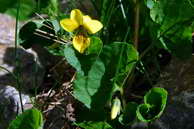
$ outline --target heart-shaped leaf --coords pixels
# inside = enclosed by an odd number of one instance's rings
[[[164,110],[166,105],[167,99],[167,95],[168,95],[167,91],[163,88],[152,88],[149,92],[148,91],[144,97],[144,104],[139,105],[136,112],[137,114],[138,119],[145,122],[149,122],[155,120],[155,119],[160,117]]]
[[[157,46],[166,49],[174,55],[180,58],[185,59],[191,57],[192,51],[192,34],[193,30],[192,26],[194,18],[194,13],[193,4],[191,0],[171,0],[169,3],[169,0],[146,0],[147,7],[150,8],[150,16],[154,22],[158,24],[160,26],[157,31],[158,36],[157,36],[160,41],[161,42],[156,43]]]
[[[43,121],[42,113],[37,109],[34,108],[32,109],[27,110],[18,116],[17,117],[16,119],[12,121],[9,127],[9,129],[42,129]]]
[[[102,49],[103,44],[100,38],[93,36],[91,37],[90,38],[90,45],[87,49],[86,53],[87,55],[92,54],[99,54],[99,53]]]

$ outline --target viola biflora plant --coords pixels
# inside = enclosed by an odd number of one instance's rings
[[[61,56],[65,58],[71,66],[75,68],[76,72],[75,80],[73,82],[73,96],[84,105],[78,110],[80,110],[77,114],[77,120],[75,124],[85,129],[106,129],[115,128],[115,123],[125,126],[129,126],[135,122],[141,121],[146,122],[150,122],[160,117],[165,108],[167,99],[167,91],[162,88],[153,88],[145,94],[143,103],[131,102],[125,99],[124,87],[129,76],[134,70],[139,59],[139,54],[138,52],[131,43],[116,41],[118,42],[107,43],[103,45],[102,41],[98,35],[101,30],[103,30],[103,25],[99,20],[93,19],[90,16],[86,15],[78,9],[73,9],[70,14],[70,16],[65,15],[58,20],[54,19],[36,20],[30,21],[21,28],[19,33],[20,43],[25,49],[32,47],[34,43],[41,45],[47,49],[50,52],[55,55]],[[30,127],[27,129],[39,129],[42,125],[42,116],[36,109],[32,109],[23,113],[12,122],[9,129],[25,129],[22,127]],[[28,119],[34,121],[28,124],[24,119],[28,114]]]
[[[60,11],[58,0],[49,0],[47,8],[42,9],[46,2],[40,0],[39,10],[34,7],[36,0],[21,0],[21,12],[24,7],[31,9],[27,14],[20,13],[22,19],[26,19],[33,11],[31,7],[40,13],[45,13],[49,15],[46,19],[40,15],[38,20],[30,20],[20,28],[18,42],[26,49],[33,47],[35,45],[40,45],[54,55],[62,57],[74,68],[76,72],[72,87],[73,91],[72,94],[76,101],[80,102],[76,108],[76,122],[73,124],[85,129],[108,129],[129,128],[134,122],[152,122],[160,117],[164,111],[166,106],[168,93],[165,89],[156,86],[159,77],[162,69],[166,64],[166,53],[169,60],[171,56],[175,56],[182,60],[188,59],[192,54],[192,35],[194,28],[194,3],[190,0],[162,0],[122,0],[122,2],[115,0],[92,0],[90,1],[94,8],[95,17],[86,15],[82,9],[76,9],[70,10],[68,9],[64,12],[70,12],[70,14],[65,14]],[[19,115],[10,125],[9,129],[37,129],[42,128],[43,122],[41,112],[34,108]],[[8,3],[4,2],[1,6],[0,12],[4,12],[7,14],[15,15],[16,10],[8,7]],[[27,1],[31,1],[30,5]],[[30,121],[29,123],[25,119]]]

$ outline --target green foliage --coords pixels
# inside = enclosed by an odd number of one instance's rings
[[[17,9],[19,4],[20,4],[20,5],[19,10],[20,8],[19,16],[19,20],[25,20],[30,16],[31,16],[33,12],[34,12],[36,7],[36,3],[35,0],[20,0],[20,3],[19,2],[19,0],[0,0],[0,11],[1,13],[5,13],[10,15],[16,17],[17,13]]]
[[[155,120],[155,119],[160,117],[164,110],[166,105],[167,100],[167,96],[168,94],[166,90],[162,88],[152,88],[149,92],[148,91],[144,97],[144,104],[139,105],[136,112],[137,112],[137,115],[138,119],[144,122],[149,122]]]
[[[93,36],[91,37],[90,38],[90,45],[87,50],[86,53],[87,55],[94,54],[99,54],[101,52],[103,45],[103,44],[100,38]]]
[[[43,120],[42,113],[38,110],[34,108],[32,109],[27,110],[18,116],[17,117],[16,119],[12,121],[9,127],[9,129],[41,129],[43,125]]]
[[[168,50],[174,55],[183,59],[187,58],[191,56],[192,48],[192,31],[191,25],[194,19],[194,9],[190,2],[187,0],[170,0],[172,1],[164,0],[160,1],[148,0],[147,5],[150,9],[150,16],[154,22],[158,23],[160,25],[160,29],[158,31],[158,38],[159,38],[161,42],[163,47]]]
[[[105,68],[103,62],[99,59],[97,58],[95,62],[92,64],[91,68],[88,73],[88,75],[84,76],[78,73],[75,81],[74,82],[74,94],[75,98],[76,98],[83,103],[89,108],[91,108],[92,101],[93,97],[98,90],[101,85],[101,81],[103,74],[104,76]],[[102,98],[100,98],[96,101],[101,101]]]
[[[90,122],[85,122],[77,124],[79,126],[85,129],[113,129],[108,123],[104,122],[98,122],[88,121]]]
[[[46,14],[51,18],[56,18],[58,16],[59,12],[59,0],[38,0],[40,1],[39,4],[40,2],[40,7],[39,8],[41,9],[41,13],[45,13]]]
[[[53,54],[64,57],[67,61],[76,71],[75,79],[73,83],[73,96],[84,105],[78,113],[78,123],[77,125],[85,129],[111,129],[117,124],[124,127],[128,126],[134,122],[137,122],[137,118],[141,121],[146,122],[150,122],[160,117],[165,108],[167,99],[167,91],[161,88],[152,88],[144,97],[144,103],[139,105],[135,102],[130,102],[126,104],[124,89],[127,87],[131,88],[136,84],[135,80],[138,75],[134,72],[139,72],[142,67],[143,71],[147,78],[141,77],[145,80],[150,80],[149,71],[147,72],[144,66],[137,67],[136,64],[139,60],[146,66],[150,66],[151,63],[157,64],[156,60],[157,52],[162,48],[164,48],[174,55],[182,59],[185,59],[191,56],[192,44],[191,40],[194,27],[192,25],[194,18],[193,2],[186,0],[174,0],[170,1],[164,0],[149,0],[139,1],[140,6],[140,20],[138,24],[140,25],[138,38],[139,42],[138,48],[134,48],[131,41],[134,39],[134,31],[136,28],[134,19],[135,17],[136,4],[132,1],[125,1],[119,2],[115,0],[91,0],[97,12],[97,15],[103,24],[103,29],[101,32],[99,37],[89,35],[90,37],[90,45],[83,54],[78,53],[73,47],[71,40],[75,33],[68,33],[61,29],[58,19],[66,18],[68,14],[61,14],[59,8],[59,4],[57,0],[48,0],[50,1],[39,0],[38,7],[40,12],[45,13],[49,15],[49,19],[38,21],[31,21],[24,25],[20,30],[20,44],[26,49],[31,47],[35,44],[38,44],[44,47]],[[114,97],[119,99],[119,108],[120,114],[117,113],[117,118],[111,121],[111,103]],[[156,70],[155,66],[152,70]]]
[[[127,74],[130,73],[134,65],[138,59],[138,53],[134,48],[133,46],[126,43],[116,42],[109,45],[105,45],[103,48],[101,53],[99,57],[95,57],[80,55],[71,47],[66,47],[64,50],[64,54],[67,60],[77,71],[76,79],[74,82],[74,96],[86,106],[87,107],[92,109],[90,110],[97,110],[94,112],[100,112],[103,114],[102,110],[105,106],[111,99],[111,97],[114,93],[114,86],[116,82],[120,84],[123,82]],[[123,49],[123,52],[121,56],[120,50]],[[83,69],[86,67],[88,69]],[[101,105],[100,107],[97,105]]]
[[[133,123],[136,119],[136,112],[138,105],[137,103],[133,102],[128,102],[130,103],[126,103],[128,104],[126,105],[122,115],[119,117],[119,122],[124,125],[126,126]]]
[[[81,65],[77,57],[76,56],[75,50],[70,46],[66,46],[68,47],[65,47],[64,52],[65,59],[67,60],[70,65],[74,67],[77,71],[79,73],[83,75],[84,75],[83,71],[82,70]]]
[[[138,54],[137,50],[133,47],[133,45],[123,42],[115,42],[109,45],[105,45],[102,51],[101,55],[100,55],[107,69],[106,70],[107,76],[106,74],[107,81],[112,81],[118,85],[120,85],[122,86],[123,81],[131,71],[133,67],[138,60]]]
[[[52,18],[57,16],[59,12],[58,1],[59,0],[0,0],[0,12],[3,13],[10,15],[14,17],[16,17],[17,13],[17,9],[19,8],[19,19],[17,20],[26,20],[31,17],[35,13],[33,12],[39,13],[43,13],[48,14],[48,16],[52,17]]]

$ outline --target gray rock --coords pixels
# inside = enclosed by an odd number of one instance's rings
[[[13,86],[17,88],[17,84],[16,80],[13,76],[12,73],[14,73],[15,75],[19,73],[19,77],[21,85],[21,87],[23,90],[23,91],[27,92],[31,89],[36,88],[41,85],[44,75],[45,71],[43,66],[41,64],[37,55],[34,51],[30,50],[27,51],[21,48],[19,48],[17,49],[18,55],[18,64],[16,64],[15,54],[15,50],[14,46],[10,45],[4,45],[0,44],[0,67],[1,65],[0,72],[0,85],[9,85]],[[7,72],[6,70],[10,71],[11,73]]]
[[[1,16],[0,21],[0,43],[7,44],[13,44],[15,40],[15,19],[14,19],[10,16],[4,14],[0,14],[0,18]]]
[[[20,100],[19,93],[14,87],[8,86],[0,86],[0,110],[1,114],[0,119],[0,129],[6,129],[11,121],[22,111]],[[24,109],[25,110],[30,108],[33,106],[30,103],[30,99],[28,95],[26,95],[22,94],[22,102]],[[25,106],[26,105],[28,106]]]

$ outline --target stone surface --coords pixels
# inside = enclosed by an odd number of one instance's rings
[[[10,121],[14,119],[19,112],[20,114],[22,110],[20,100],[19,93],[14,87],[10,86],[0,86],[0,110],[1,114],[0,119],[0,129],[6,129]],[[28,95],[26,95],[22,94],[22,102],[24,109],[25,110],[30,108],[33,106],[30,103],[30,99]]]
[[[16,79],[13,76],[12,73],[17,74],[16,73],[20,72],[19,78],[21,81],[21,86],[23,90],[27,91],[31,89],[35,88],[41,85],[44,75],[44,71],[45,71],[43,67],[40,63],[38,58],[35,52],[30,50],[27,51],[21,48],[19,48],[17,49],[18,55],[18,64],[16,64],[15,54],[15,50],[14,46],[10,45],[4,45],[0,44],[0,67],[1,65],[0,72],[0,85],[10,85],[16,87],[17,87]],[[11,73],[10,73],[5,70],[9,70]]]
[[[169,92],[171,96],[178,95],[182,92],[185,91],[193,91],[194,89],[194,64],[194,56],[193,56],[188,60],[180,60],[176,58],[174,58],[172,59],[170,64],[164,69],[160,77],[158,84],[157,84],[158,86],[166,88]]]
[[[7,44],[13,44],[15,40],[15,19],[14,19],[10,16],[4,14],[0,14],[0,43]]]

